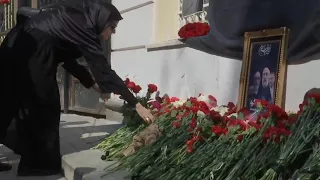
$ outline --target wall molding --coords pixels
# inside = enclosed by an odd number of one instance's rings
[[[148,52],[153,51],[164,50],[175,49],[187,47],[187,45],[183,43],[180,39],[175,39],[177,40],[172,40],[164,42],[155,43],[148,45],[146,45],[147,50]]]
[[[120,11],[121,14],[129,12],[133,10],[135,10],[143,7],[154,3],[153,0],[148,0],[150,1],[145,2],[129,8],[124,9]]]
[[[111,49],[111,52],[128,51],[131,50],[144,49],[147,47],[144,45],[136,45],[138,46],[134,46],[119,48]]]
[[[111,52],[127,51],[132,50],[145,49],[149,52],[153,51],[164,50],[175,49],[187,47],[187,45],[183,43],[180,39],[175,39],[177,40],[172,40],[164,42],[150,44],[148,45],[140,45],[127,47],[119,48],[112,49]]]

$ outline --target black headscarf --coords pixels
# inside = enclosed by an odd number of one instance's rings
[[[99,34],[103,31],[104,28],[108,26],[115,21],[119,21],[123,19],[120,13],[117,8],[113,5],[104,1],[100,0],[84,0],[84,7],[87,11],[86,12],[90,18],[93,24],[95,24],[96,33]]]
[[[86,43],[90,43],[90,39],[95,38],[102,32],[104,28],[108,26],[115,21],[119,21],[122,20],[122,16],[118,10],[115,6],[103,0],[67,0],[51,5],[50,5],[41,9],[41,13],[37,16],[33,17],[26,26],[26,28],[36,28],[54,36],[70,41],[77,44],[79,43],[79,40],[86,40]]]

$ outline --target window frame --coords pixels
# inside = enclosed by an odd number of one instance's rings
[[[174,48],[179,47],[183,47],[185,46],[183,42],[181,42],[178,33],[181,27],[190,22],[207,22],[207,16],[208,12],[206,10],[210,5],[210,1],[206,0],[203,0],[203,6],[202,11],[196,13],[185,17],[182,16],[182,6],[183,0],[154,0],[154,15],[153,36],[152,43],[145,47],[150,51],[160,50],[164,48],[168,48],[170,47]]]
[[[206,0],[202,0],[203,2],[203,4],[202,11],[199,11],[195,13],[189,15],[183,16],[183,1],[185,0],[179,0],[180,4],[179,15],[178,14],[179,20],[179,29],[183,26],[187,24],[188,23],[199,22],[203,22],[207,21],[207,16],[208,12],[204,10],[206,9],[205,8],[209,7],[210,3],[209,1],[206,3],[205,4]]]

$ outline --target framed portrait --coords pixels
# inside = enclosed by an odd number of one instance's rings
[[[239,97],[238,108],[248,107],[253,112],[255,109],[254,103],[256,99],[262,99],[267,101],[271,104],[275,104],[281,107],[284,107],[284,93],[286,74],[286,67],[287,46],[289,29],[283,27],[276,29],[271,29],[253,32],[245,32],[244,43],[244,54],[240,79]]]

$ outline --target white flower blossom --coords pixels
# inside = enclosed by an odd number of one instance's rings
[[[222,117],[227,111],[228,113],[229,108],[228,110],[228,107],[224,106],[216,106],[218,107],[214,107],[209,110],[215,110],[213,111],[219,112],[219,113]]]
[[[234,114],[230,114],[230,115],[226,117],[230,118],[233,117],[237,118],[238,116],[238,114],[236,113],[232,113]]]
[[[185,102],[186,101],[178,100],[180,101],[176,101],[172,103],[174,105],[172,106],[178,107],[182,106]]]
[[[197,112],[197,116],[200,117],[205,117],[205,113],[203,111],[199,110]]]
[[[201,94],[197,99],[198,101],[202,101],[208,103],[210,103],[210,98],[209,100],[208,96],[205,96]]]

